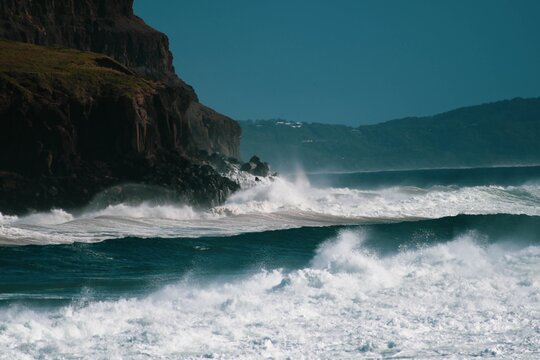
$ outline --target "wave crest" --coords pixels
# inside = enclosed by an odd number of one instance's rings
[[[117,357],[192,358],[250,358],[273,357],[311,358],[384,357],[393,356],[419,358],[447,356],[463,358],[476,357],[488,349],[490,354],[512,357],[528,357],[540,350],[536,338],[540,322],[537,306],[538,300],[540,251],[537,246],[509,249],[500,244],[486,244],[473,233],[458,237],[449,242],[401,252],[390,256],[378,256],[370,253],[364,245],[366,232],[345,231],[320,246],[308,267],[297,270],[257,270],[243,277],[202,283],[188,276],[178,283],[145,297],[103,301],[85,301],[58,309],[30,310],[14,307],[0,309],[0,346],[13,358],[28,356],[46,358],[48,353],[78,357],[107,357],[114,353]]]
[[[130,236],[143,237],[185,237],[222,236],[306,226],[322,226],[344,224],[355,224],[442,218],[464,214],[522,214],[540,217],[540,186],[536,184],[526,184],[518,186],[474,186],[470,187],[436,186],[428,188],[406,187],[395,187],[367,190],[348,188],[321,188],[312,186],[303,175],[294,179],[276,178],[272,181],[264,181],[234,194],[223,205],[207,210],[196,210],[189,206],[164,201],[141,201],[157,191],[152,188],[144,189],[135,202],[107,204],[111,197],[117,197],[117,192],[111,191],[101,197],[84,211],[77,213],[72,213],[59,209],[50,212],[33,214],[20,218],[0,215],[0,244],[91,242]],[[137,193],[137,187],[133,187],[123,195]],[[167,193],[160,192],[162,200],[167,198]],[[106,205],[96,208],[98,202]]]

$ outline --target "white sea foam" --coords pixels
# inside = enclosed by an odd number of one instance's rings
[[[0,244],[59,243],[79,241],[92,242],[113,238],[129,236],[146,237],[183,237],[220,236],[305,226],[318,226],[334,224],[353,224],[401,220],[438,218],[463,214],[490,214],[501,213],[540,216],[540,184],[527,184],[519,186],[473,186],[469,187],[437,186],[428,188],[406,187],[394,187],[372,190],[365,190],[346,188],[320,188],[311,186],[306,178],[300,175],[292,180],[282,178],[260,181],[245,179],[246,188],[232,195],[225,204],[206,211],[198,211],[186,205],[144,203],[137,205],[120,204],[112,205],[100,210],[87,211],[80,214],[72,214],[62,210],[33,214],[20,218],[0,215]]]
[[[274,182],[251,188],[232,195],[225,205],[215,210],[235,214],[241,214],[263,212],[271,213],[286,210],[294,210],[341,217],[356,218],[386,219],[423,218],[436,218],[461,214],[481,214],[500,213],[540,215],[540,185],[506,186],[478,186],[470,187],[438,186],[428,188],[406,187],[395,187],[373,190],[364,190],[344,188],[313,188],[306,179],[301,178],[293,182],[278,178]]]
[[[184,205],[152,205],[147,203],[143,203],[135,206],[124,204],[110,205],[104,209],[83,214],[80,218],[89,218],[106,217],[104,216],[113,217],[140,219],[145,219],[143,218],[154,219],[183,220],[190,220],[202,218],[202,215],[197,213],[192,207]]]
[[[71,221],[75,218],[73,215],[61,209],[54,209],[49,212],[31,214],[21,218],[15,218],[14,216],[12,223],[16,224],[41,225],[52,225],[64,223]]]
[[[188,277],[144,298],[83,302],[58,309],[31,310],[21,307],[0,309],[0,359],[66,358],[121,359],[213,358],[217,359],[292,358],[296,359],[333,358],[475,358],[484,356],[513,359],[536,359],[540,353],[540,250],[536,245],[514,250],[499,244],[483,245],[471,234],[457,238],[450,242],[382,257],[370,253],[362,244],[366,234],[349,230],[321,245],[308,267],[290,272],[283,270],[257,270],[244,278],[202,284]]]

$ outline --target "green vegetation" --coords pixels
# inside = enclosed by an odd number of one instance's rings
[[[139,93],[152,93],[156,85],[140,77],[132,75],[130,71],[118,63],[102,54],[68,49],[54,48],[4,40],[0,40],[0,79],[10,84],[29,97],[33,96],[36,92],[48,92],[59,91],[78,98],[84,98],[90,95],[102,95],[114,97]]]
[[[241,155],[245,160],[255,153],[280,171],[292,170],[298,163],[308,170],[332,170],[339,171],[428,168],[525,164],[540,164],[540,99],[517,99],[510,100],[459,109],[428,117],[399,119],[375,125],[355,127],[312,123],[296,123],[279,120],[240,122],[243,131],[241,149]]]

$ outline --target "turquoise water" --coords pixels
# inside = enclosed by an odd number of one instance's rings
[[[57,210],[20,217],[0,216],[0,294],[0,359],[64,358],[132,359],[207,358],[469,358],[484,357],[537,359],[540,352],[540,167],[475,169],[317,175],[281,179],[241,191],[222,206],[203,211],[180,205],[148,201],[74,210]]]

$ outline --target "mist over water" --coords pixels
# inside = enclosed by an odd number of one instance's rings
[[[0,243],[0,251],[0,359],[114,358],[243,358],[474,358],[481,357],[537,359],[540,355],[540,184],[528,169],[511,180],[467,181],[462,184],[439,173],[423,176],[425,183],[414,180],[418,172],[396,184],[387,174],[387,186],[375,187],[365,183],[361,175],[329,176],[325,179],[301,176],[262,183],[234,194],[224,205],[203,211],[182,205],[145,200],[137,203],[118,203],[74,211],[58,210],[19,217],[0,215]]]

